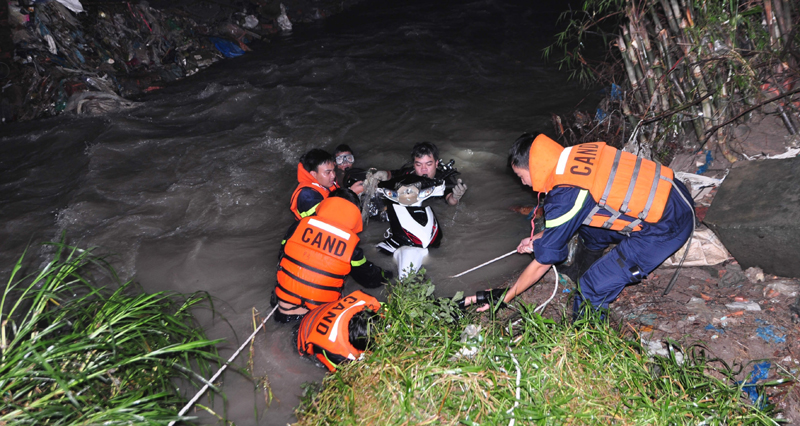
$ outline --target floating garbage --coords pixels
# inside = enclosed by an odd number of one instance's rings
[[[345,7],[345,3],[328,0],[315,0],[314,8],[307,8],[298,1],[286,0],[286,5],[257,0],[242,2],[180,2],[164,10],[157,9],[144,2],[118,2],[70,0],[7,2],[7,30],[15,48],[9,54],[11,61],[4,61],[0,67],[0,122],[23,121],[73,112],[101,113],[127,107],[134,104],[124,99],[162,88],[164,83],[190,76],[222,59],[240,56],[250,49],[247,44],[282,30],[291,31],[292,21],[309,22],[340,11]]]

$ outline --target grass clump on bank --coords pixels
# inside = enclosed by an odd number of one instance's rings
[[[176,415],[186,401],[180,394],[178,385],[203,384],[203,378],[208,376],[210,365],[220,362],[215,347],[219,340],[206,340],[202,329],[195,325],[190,309],[210,302],[206,294],[182,296],[163,292],[148,295],[135,290],[129,281],[114,291],[108,291],[93,284],[90,271],[100,269],[114,277],[113,269],[88,251],[55,243],[55,257],[39,271],[26,277],[19,277],[25,255],[18,260],[4,289],[0,303],[2,318],[0,325],[0,394],[2,398],[0,424],[62,425],[87,424],[162,424],[181,419]]]
[[[506,424],[515,421],[525,424],[773,424],[771,407],[760,412],[743,402],[741,389],[733,384],[731,372],[715,369],[702,355],[696,354],[682,364],[674,358],[651,358],[638,342],[629,340],[611,326],[581,321],[573,325],[566,321],[562,324],[544,318],[522,305],[519,320],[511,324],[492,323],[476,333],[476,325],[466,325],[475,317],[455,321],[450,314],[455,304],[430,299],[432,284],[421,275],[414,275],[391,287],[391,294],[384,310],[384,322],[373,348],[364,360],[343,366],[324,380],[322,390],[305,401],[298,411],[299,425],[334,424]]]

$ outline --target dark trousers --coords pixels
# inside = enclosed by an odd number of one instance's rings
[[[601,250],[612,244],[618,244],[592,265],[579,279],[579,293],[575,296],[574,312],[578,313],[583,300],[588,301],[595,308],[608,308],[609,303],[615,300],[626,285],[638,282],[664,262],[670,256],[684,245],[695,228],[692,211],[693,203],[690,193],[681,182],[676,181],[676,186],[692,206],[688,206],[673,187],[661,219],[658,223],[645,225],[641,231],[632,232],[627,236],[616,231],[584,226],[579,231],[588,250]]]

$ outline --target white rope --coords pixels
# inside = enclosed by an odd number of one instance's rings
[[[513,353],[509,347],[509,354],[514,362],[517,374],[516,379],[516,399],[514,405],[507,413],[511,413],[512,417],[509,423],[509,426],[514,426],[515,422],[515,409],[519,406],[520,396],[521,369],[519,364]]]
[[[509,256],[515,253],[518,253],[516,249],[510,252],[477,266],[458,274],[452,276],[449,278],[456,278],[466,274],[482,267]]]
[[[554,289],[552,294],[551,294],[550,298],[541,305],[534,309],[534,313],[543,312],[544,309],[554,297],[556,294],[558,287],[558,282],[559,282],[557,269],[556,269],[555,265],[552,265],[555,277]]]
[[[178,414],[179,417],[183,416],[196,402],[200,397],[208,388],[210,383],[213,383],[227,367],[239,354],[255,336],[273,314],[278,307],[277,304],[270,313],[261,323],[250,336],[214,375],[181,410]],[[178,421],[173,419],[168,426],[172,426]]]

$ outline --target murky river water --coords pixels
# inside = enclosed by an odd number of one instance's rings
[[[210,337],[230,340],[222,352],[227,358],[252,331],[252,310],[267,314],[280,240],[293,219],[288,209],[299,155],[314,147],[329,149],[346,142],[355,150],[357,166],[393,169],[407,161],[412,144],[428,139],[439,146],[444,161],[453,159],[469,189],[459,206],[451,207],[441,201],[432,203],[446,235],[441,248],[433,250],[426,266],[440,296],[497,285],[528,263],[527,256],[514,256],[458,279],[446,278],[511,250],[530,229],[523,216],[510,211],[509,206],[532,203],[533,197],[506,168],[506,151],[515,138],[525,131],[551,131],[550,112],[567,112],[586,95],[557,70],[543,64],[540,49],[549,42],[561,1],[533,2],[502,0],[431,2],[398,0],[366,3],[317,27],[301,27],[248,55],[225,62],[148,97],[133,110],[98,118],[65,117],[2,127],[0,142],[0,221],[0,269],[4,276],[27,244],[57,240],[64,230],[71,243],[115,254],[113,263],[124,278],[135,278],[147,291],[210,292],[226,322],[200,314]],[[229,417],[239,425],[291,423],[303,382],[321,380],[324,370],[297,356],[289,327],[270,323],[255,341],[254,372],[268,377],[275,399],[267,410],[262,392],[253,392],[253,384],[230,373],[225,378]],[[361,236],[368,258],[385,267],[392,267],[392,259],[373,250],[387,225],[372,222]],[[350,281],[346,293],[360,287]],[[381,289],[369,292],[384,298]]]

